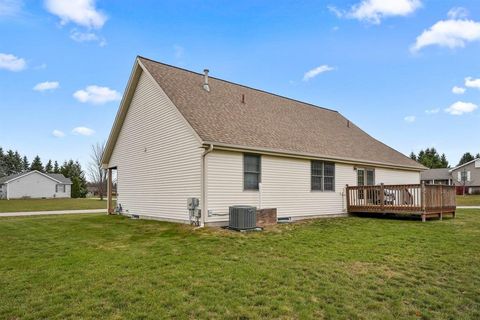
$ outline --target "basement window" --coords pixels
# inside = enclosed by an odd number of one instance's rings
[[[244,154],[244,190],[259,190],[259,184],[261,181],[261,159],[260,155],[250,154]]]

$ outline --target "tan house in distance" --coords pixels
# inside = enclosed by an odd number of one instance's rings
[[[117,171],[117,203],[125,214],[178,222],[189,222],[187,199],[193,197],[198,198],[202,225],[227,223],[229,205],[250,205],[259,208],[277,208],[279,217],[291,220],[342,215],[346,213],[345,185],[406,184],[420,184],[420,172],[426,168],[411,159],[370,136],[338,112],[274,94],[208,76],[208,70],[201,74],[139,57],[135,61],[132,73],[109,137],[103,161],[104,168]]]

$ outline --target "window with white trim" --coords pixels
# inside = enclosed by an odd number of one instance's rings
[[[261,181],[261,156],[253,154],[244,154],[244,190],[259,190],[259,184]]]
[[[312,160],[311,163],[311,191],[335,191],[335,164],[331,162]]]
[[[56,187],[56,193],[65,193],[66,191],[66,185],[64,184],[57,184]]]

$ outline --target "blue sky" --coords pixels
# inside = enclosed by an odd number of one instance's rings
[[[136,54],[200,72],[207,67],[214,76],[337,110],[375,137],[405,154],[432,146],[445,153],[450,163],[456,164],[464,151],[480,152],[478,129],[480,121],[480,7],[477,0],[464,1],[430,0],[260,1],[178,1],[48,0],[42,1],[0,0],[0,147],[16,149],[31,158],[38,153],[43,160],[76,158],[85,166],[88,162],[91,144],[107,139]]]

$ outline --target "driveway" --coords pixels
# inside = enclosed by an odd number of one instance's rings
[[[91,213],[106,213],[106,209],[85,209],[83,210],[64,210],[48,211],[44,211],[22,212],[10,212],[0,213],[0,217],[26,216],[43,215],[57,215],[70,214]]]

